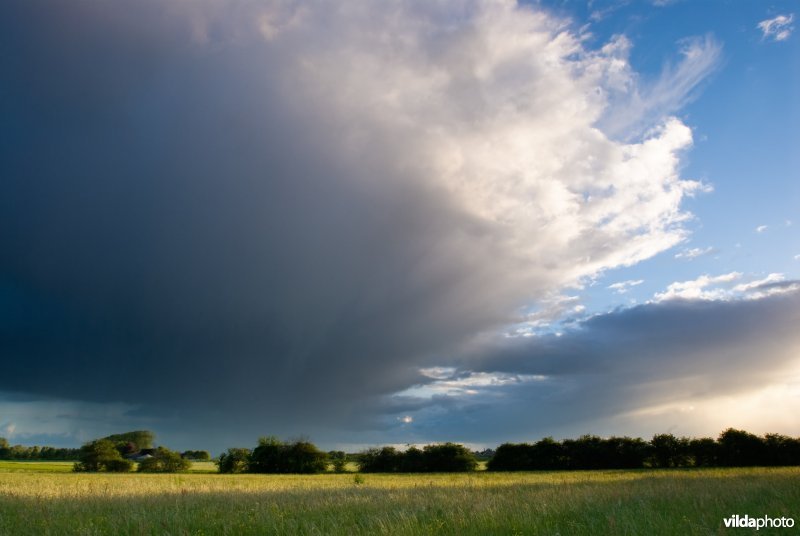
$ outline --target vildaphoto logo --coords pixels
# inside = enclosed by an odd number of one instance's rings
[[[770,518],[767,514],[761,517],[751,517],[748,515],[740,515],[736,514],[722,520],[726,528],[754,528],[758,530],[762,528],[794,528],[795,522],[793,518],[783,517]]]

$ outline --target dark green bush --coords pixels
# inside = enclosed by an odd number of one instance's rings
[[[117,459],[109,460],[106,464],[106,471],[111,472],[130,472],[133,468],[134,463],[130,460],[122,458],[124,459]]]
[[[358,464],[360,472],[459,472],[475,470],[477,462],[471,452],[461,445],[452,443],[428,445],[421,450],[412,446],[403,453],[391,446],[369,449],[360,454]]]
[[[105,439],[100,439],[84,444],[79,451],[79,461],[73,466],[73,470],[77,472],[97,472],[101,471],[118,472],[130,471],[133,465],[130,461],[123,458],[112,441]]]
[[[242,473],[247,471],[249,465],[251,452],[250,449],[242,448],[229,448],[225,453],[221,454],[215,462],[220,473],[230,473],[228,474]]]
[[[308,441],[299,440],[291,443],[281,441],[274,437],[264,437],[259,440],[259,444],[252,452],[249,459],[248,472],[259,473],[295,473],[310,474],[324,472],[327,468],[327,454]]]
[[[471,452],[462,445],[448,442],[443,444],[426,445],[422,450],[423,465],[426,472],[462,472],[473,471],[477,466],[477,462]]]
[[[139,472],[166,473],[170,473],[185,472],[190,468],[191,464],[188,460],[181,457],[180,453],[168,449],[164,447],[158,447],[154,452],[150,458],[146,458],[140,461],[138,469]]]
[[[181,453],[181,457],[185,459],[199,461],[210,461],[211,457],[209,452],[204,450],[189,450]]]
[[[359,455],[358,465],[361,472],[369,472],[373,473],[380,472],[398,472],[401,466],[402,459],[403,455],[396,448],[389,446],[379,448],[374,448],[368,449]]]

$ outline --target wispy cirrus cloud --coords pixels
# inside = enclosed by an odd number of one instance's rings
[[[632,287],[642,284],[644,280],[639,279],[637,280],[628,280],[614,283],[608,286],[607,288],[614,291],[619,294],[624,294],[628,292]]]
[[[593,8],[589,16],[590,20],[594,22],[598,22],[603,20],[616,11],[630,4],[630,0],[615,0],[595,9],[591,1],[589,4],[591,8]]]
[[[608,51],[621,61],[611,73],[610,79],[614,82],[609,86],[612,105],[600,122],[604,130],[610,134],[625,139],[632,139],[646,131],[653,118],[674,113],[696,97],[703,82],[719,67],[723,48],[721,43],[709,34],[704,36],[687,38],[679,42],[680,60],[673,64],[667,64],[657,79],[650,81],[640,81],[627,62],[631,43],[622,36],[607,46]]]
[[[757,28],[761,30],[763,39],[770,39],[774,41],[785,41],[790,37],[794,29],[793,23],[795,14],[791,13],[787,15],[779,15],[771,19],[767,19],[762,21],[757,24]]]
[[[695,248],[685,249],[675,254],[673,258],[680,259],[691,260],[702,256],[707,255],[716,251],[713,247],[710,246],[705,248]]]

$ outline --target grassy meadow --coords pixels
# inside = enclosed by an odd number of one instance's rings
[[[573,535],[618,534],[698,534],[749,533],[748,529],[725,529],[721,521],[734,513],[773,517],[788,516],[800,522],[800,468],[764,468],[497,473],[479,472],[468,474],[419,474],[228,475],[210,474],[214,464],[197,464],[193,472],[182,474],[72,474],[69,462],[0,462],[0,535],[95,534],[149,534],[200,535],[229,534],[529,534]],[[798,528],[764,530],[758,533],[792,533]]]

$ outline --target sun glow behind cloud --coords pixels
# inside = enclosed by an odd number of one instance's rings
[[[550,333],[534,337],[490,341],[461,362],[462,367],[483,371],[482,375],[451,372],[454,382],[438,377],[397,395],[397,404],[408,409],[416,398],[419,429],[434,420],[440,424],[452,418],[456,423],[429,432],[444,435],[477,419],[496,432],[524,439],[526,430],[547,430],[548,434],[567,436],[583,433],[648,435],[668,430],[687,435],[714,435],[728,426],[739,426],[758,432],[799,433],[793,411],[799,402],[800,341],[794,325],[800,320],[800,284],[773,275],[744,283],[741,273],[697,281],[710,295],[679,296],[586,318],[559,336]],[[459,378],[479,380],[483,396],[474,399]],[[711,285],[722,285],[726,292],[712,293]]]
[[[707,398],[694,398],[672,401],[665,404],[640,409],[619,417],[623,420],[628,419],[635,422],[648,420],[654,423],[653,430],[668,429],[679,424],[682,434],[700,436],[708,433],[724,421],[724,426],[747,430],[759,434],[781,432],[795,434],[797,429],[796,416],[800,410],[800,357],[793,368],[782,371],[782,378],[778,381],[765,385],[757,385],[734,395],[724,395]]]

